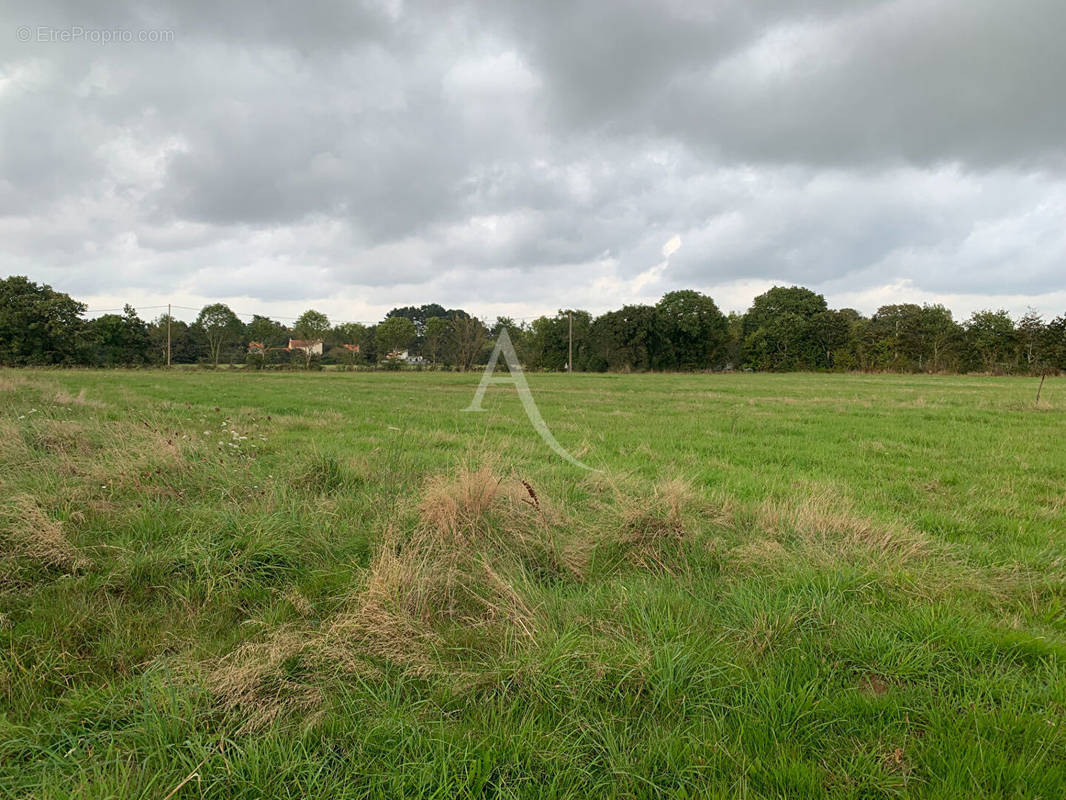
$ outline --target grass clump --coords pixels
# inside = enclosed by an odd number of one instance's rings
[[[321,690],[306,680],[306,673],[313,661],[308,657],[315,652],[315,639],[303,630],[291,627],[278,629],[265,640],[242,645],[211,669],[208,676],[208,685],[223,709],[242,719],[239,731],[258,730],[290,714],[307,715],[319,708],[323,700]]]
[[[535,640],[538,623],[536,610],[528,595],[537,575],[559,568],[548,527],[538,508],[522,501],[529,490],[519,481],[497,477],[489,467],[474,469],[463,466],[453,476],[433,476],[424,487],[412,528],[401,533],[394,527],[387,530],[356,591],[335,614],[316,628],[290,628],[237,650],[212,672],[211,682],[226,710],[256,709],[244,724],[259,728],[287,712],[306,711],[322,702],[323,694],[309,682],[296,679],[301,669],[311,681],[352,675],[379,676],[389,671],[417,678],[446,678],[457,686],[492,668],[496,660]]]
[[[751,528],[756,537],[745,546],[745,553],[753,562],[767,565],[777,561],[795,558],[821,565],[843,563],[903,564],[932,555],[933,548],[925,536],[906,525],[875,520],[856,511],[854,505],[838,492],[823,487],[802,493],[799,500],[769,500],[762,503],[739,524]]]
[[[61,523],[42,509],[33,497],[26,495],[17,495],[6,502],[0,510],[0,541],[4,546],[6,559],[26,559],[63,572],[73,572],[83,569],[89,564],[89,560],[70,540],[66,534]]]
[[[532,575],[558,568],[546,527],[534,509],[521,502],[521,485],[496,477],[489,468],[472,469],[464,467],[453,478],[433,478],[427,483],[418,510],[418,522],[408,534],[388,533],[368,572],[365,586],[350,611],[335,622],[332,630],[344,639],[349,637],[368,652],[422,675],[437,669],[430,650],[438,650],[447,638],[458,639],[474,652],[485,643],[513,643],[516,636],[534,638],[535,613],[520,588],[533,584]]]

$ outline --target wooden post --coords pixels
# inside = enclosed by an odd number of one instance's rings
[[[568,372],[573,373],[573,364],[572,360],[573,354],[573,325],[572,312],[568,312],[569,324],[568,367]]]

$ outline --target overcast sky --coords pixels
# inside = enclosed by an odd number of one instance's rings
[[[825,293],[831,305],[871,312],[884,302],[944,302],[961,318],[984,307],[1066,314],[1066,4],[1060,0],[716,0],[476,2],[270,2],[70,0],[0,1],[0,275],[25,274],[102,308],[225,301],[237,311],[292,317],[313,306],[336,320],[377,320],[392,306],[438,302],[485,316],[531,317],[567,306],[602,311],[682,288],[703,289],[725,310],[741,310],[773,283],[802,284]]]

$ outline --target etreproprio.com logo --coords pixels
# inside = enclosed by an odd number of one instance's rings
[[[169,43],[175,40],[174,30],[166,29],[92,28],[76,25],[65,27],[43,26],[24,26],[16,28],[16,39],[21,42],[50,43],[79,43],[84,42],[94,44],[131,43]]]

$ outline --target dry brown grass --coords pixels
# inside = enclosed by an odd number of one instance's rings
[[[800,614],[795,611],[782,611],[760,610],[753,616],[748,627],[739,631],[741,643],[757,656],[761,656],[784,643],[795,635],[796,628],[800,621]]]
[[[785,565],[799,559],[827,564],[855,558],[894,562],[921,556],[929,549],[923,536],[903,526],[881,524],[857,514],[848,503],[827,489],[814,489],[798,503],[772,502],[746,509],[721,496],[706,497],[683,479],[664,480],[641,494],[633,482],[593,477],[596,494],[587,513],[568,520],[548,507],[542,492],[514,477],[501,477],[489,467],[462,468],[452,475],[430,478],[414,509],[414,524],[387,530],[358,590],[338,613],[318,627],[289,627],[262,642],[242,647],[213,670],[211,684],[226,709],[255,708],[245,725],[256,728],[290,712],[306,713],[321,703],[323,682],[354,674],[379,677],[384,670],[397,670],[410,676],[448,681],[457,687],[472,685],[541,640],[552,624],[536,603],[538,572],[554,572],[556,578],[585,579],[594,565],[601,578],[618,569],[639,569],[685,579],[689,542],[713,529],[715,550],[728,550],[722,538],[748,537],[746,543],[729,551],[728,559],[741,566]],[[788,616],[758,619],[748,636],[755,651],[771,647],[796,627],[797,619]],[[561,554],[555,547],[556,537],[570,537]]]
[[[875,673],[868,673],[861,676],[858,686],[860,692],[867,695],[878,696],[882,696],[888,693],[891,688],[890,682],[881,676]]]
[[[24,462],[30,455],[19,428],[16,424],[6,419],[0,419],[0,461],[8,468],[14,468]]]
[[[138,451],[150,461],[156,463],[176,464],[182,461],[184,457],[180,439],[176,433],[153,429],[146,432],[146,436]]]
[[[535,613],[519,588],[530,570],[558,568],[547,525],[537,507],[522,501],[528,493],[518,480],[498,478],[490,468],[463,468],[453,477],[438,476],[428,481],[419,506],[419,522],[408,536],[389,533],[371,565],[365,585],[349,612],[337,618],[329,632],[336,638],[356,644],[363,651],[422,675],[435,669],[435,650],[444,631],[452,625],[476,633],[479,641],[500,643],[513,640],[513,634],[532,639],[536,625]]]
[[[293,608],[299,614],[305,617],[310,616],[313,610],[313,606],[306,596],[296,588],[294,586],[284,593],[284,598]]]
[[[0,518],[3,522],[0,534],[10,552],[65,571],[75,571],[86,566],[89,562],[69,540],[63,530],[61,523],[50,516],[40,507],[35,499],[27,495],[18,495],[11,499],[4,508]]]
[[[290,628],[281,628],[273,633],[267,640],[244,645],[223,659],[208,674],[208,684],[224,709],[231,711],[239,711],[247,715],[241,731],[255,730],[266,726],[282,716],[291,713],[307,713],[318,707],[322,700],[321,690],[300,678],[298,672],[308,654],[314,651],[317,637],[306,632]]]
[[[107,485],[123,486],[147,492],[156,491],[143,485],[143,476],[159,471],[173,471],[183,468],[189,459],[185,449],[194,447],[191,441],[182,440],[180,432],[160,429],[134,421],[116,421],[84,429],[92,432],[94,438],[79,448],[69,448],[60,453],[65,473],[81,476],[88,487]]]
[[[255,708],[245,725],[256,729],[289,712],[306,711],[318,705],[322,696],[303,675],[377,674],[387,665],[410,675],[467,682],[473,676],[469,661],[479,649],[494,658],[535,639],[538,625],[537,611],[525,593],[531,570],[556,568],[547,523],[537,507],[522,500],[530,494],[518,480],[498,478],[489,468],[461,469],[452,477],[437,477],[428,481],[418,507],[418,522],[407,535],[388,530],[359,590],[344,609],[318,628],[288,628],[263,642],[246,645],[227,657],[211,673],[211,685],[225,709]],[[454,657],[459,649],[465,654],[462,664]]]
[[[27,382],[23,376],[10,373],[0,376],[0,391],[14,391],[26,385]]]
[[[464,531],[476,533],[485,514],[492,504],[501,494],[501,479],[495,477],[491,469],[486,466],[474,471],[464,466],[454,478],[439,476],[430,479],[425,489],[419,508],[422,524],[420,529],[424,533],[448,537],[465,536]]]
[[[695,494],[689,484],[679,479],[664,481],[655,486],[651,498],[628,503],[623,508],[623,526],[620,533],[626,559],[631,565],[644,569],[676,574],[679,551],[686,534],[683,512],[695,501]]]
[[[686,568],[683,550],[686,542],[707,528],[719,525],[729,504],[719,498],[705,498],[688,481],[679,478],[665,479],[654,485],[650,492],[632,480],[598,475],[586,479],[586,485],[598,495],[591,503],[594,514],[591,522],[566,544],[565,558],[575,573],[586,575],[590,570],[611,572],[621,567],[637,568],[659,573],[677,575]]]
[[[831,564],[843,561],[861,561],[881,563],[902,563],[931,554],[931,544],[922,533],[902,524],[881,522],[857,513],[847,499],[831,489],[822,487],[814,489],[797,502],[766,501],[755,511],[754,522],[758,535],[736,549],[733,554],[741,560],[764,565],[795,557],[821,564]]]
[[[100,401],[92,400],[87,397],[87,389],[81,388],[77,395],[72,395],[64,389],[58,389],[54,394],[54,402],[63,405],[89,406],[90,407],[101,408],[107,405]]]
[[[94,448],[84,425],[78,422],[65,420],[44,420],[40,425],[36,433],[36,443],[38,448],[52,454],[64,456],[82,456],[90,454]]]

